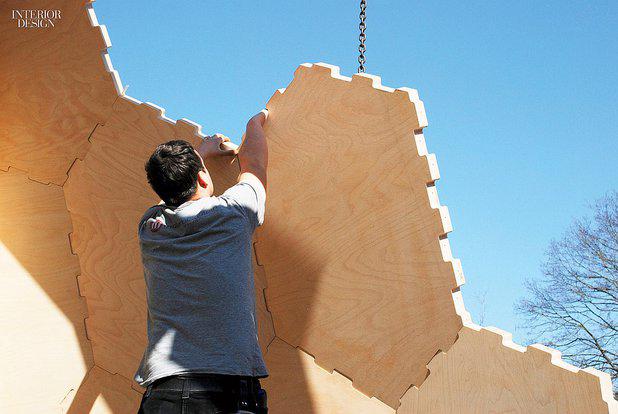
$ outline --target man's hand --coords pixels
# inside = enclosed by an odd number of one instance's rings
[[[260,126],[263,126],[265,122],[268,117],[268,110],[264,109],[252,117],[249,121],[249,123],[254,122],[256,122],[260,124]]]
[[[206,136],[202,142],[197,150],[198,154],[204,159],[213,157],[217,156],[234,155],[236,154],[237,150],[236,150],[228,137],[222,134],[217,133],[211,136]]]
[[[238,152],[238,157],[241,173],[237,181],[241,181],[250,175],[257,177],[266,190],[267,181],[268,152],[266,138],[263,127],[269,114],[267,110],[263,110],[254,116],[248,121],[243,141]]]

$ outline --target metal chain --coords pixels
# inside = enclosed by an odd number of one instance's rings
[[[358,49],[360,53],[358,59],[359,64],[358,73],[365,73],[365,67],[364,65],[366,60],[364,54],[366,50],[365,43],[366,37],[365,32],[366,26],[365,22],[366,18],[366,12],[365,14],[366,6],[366,0],[360,0],[360,19],[359,28],[360,32],[359,37],[359,45]]]

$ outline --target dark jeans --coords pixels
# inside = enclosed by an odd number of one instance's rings
[[[143,396],[138,414],[207,414],[256,413],[263,414],[267,413],[265,392],[261,387],[258,378],[213,374],[180,374],[158,379],[148,386]]]

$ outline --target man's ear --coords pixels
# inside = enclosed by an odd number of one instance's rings
[[[208,176],[205,171],[202,170],[198,172],[198,185],[201,187],[206,188],[209,186],[208,177]]]

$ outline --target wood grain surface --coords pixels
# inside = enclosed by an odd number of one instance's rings
[[[375,398],[370,398],[354,388],[350,380],[336,372],[330,373],[319,367],[311,356],[276,338],[269,347],[266,356],[266,361],[270,374],[268,378],[262,381],[262,386],[268,391],[269,413],[276,414],[294,413],[303,414],[345,414],[349,413],[364,414],[394,414],[394,410]]]
[[[527,349],[512,343],[510,335],[494,328],[483,329],[465,326],[460,333],[460,337],[448,352],[436,355],[429,365],[430,374],[420,388],[413,387],[405,394],[397,414],[503,413],[568,414],[585,414],[608,413],[610,403],[612,413],[616,413],[616,403],[611,394],[611,382],[608,375],[595,370],[580,370],[561,361],[559,352],[540,345],[530,345]]]
[[[0,167],[11,165],[27,171],[30,177],[40,181],[62,184],[73,161],[84,156],[88,148],[88,137],[96,125],[104,121],[118,95],[119,77],[105,62],[110,62],[104,52],[110,45],[104,28],[92,24],[88,11],[91,6],[85,6],[83,1],[61,1],[7,0],[0,2],[0,56],[2,60],[0,69]],[[26,9],[60,10],[60,19],[54,21],[54,27],[42,28],[18,28],[18,20],[12,18],[12,11]]]
[[[95,365],[88,373],[84,381],[74,395],[69,406],[68,401],[62,404],[63,410],[62,412],[68,414],[133,414],[137,413],[143,394],[131,388],[131,383],[125,378],[120,375],[111,373]]]
[[[453,302],[452,293],[461,283],[459,264],[451,258],[445,234],[451,230],[447,212],[428,189],[438,177],[434,156],[427,154],[421,130],[426,124],[423,107],[414,91],[383,88],[376,77],[355,75],[352,79],[340,77],[334,67],[323,65],[302,65],[297,70],[293,81],[284,92],[278,91],[268,103],[269,117],[265,129],[269,144],[269,189],[265,225],[258,235],[256,246],[259,262],[265,268],[268,285],[266,292],[268,306],[273,316],[277,336],[315,356],[316,363],[329,370],[336,369],[353,380],[355,387],[369,396],[376,396],[394,408],[398,407],[399,399],[411,384],[421,384],[427,374],[426,365],[438,351],[450,348],[462,324]]]
[[[88,300],[89,314],[86,324],[92,342],[96,364],[112,373],[118,373],[127,378],[132,378],[141,358],[146,342],[146,315],[145,288],[137,235],[137,224],[145,209],[159,201],[146,182],[144,163],[158,144],[175,138],[187,140],[195,144],[199,143],[198,126],[183,120],[176,123],[164,117],[161,108],[123,96],[114,106],[114,110],[106,124],[97,128],[91,138],[92,146],[84,160],[75,164],[64,187],[68,206],[74,225],[72,245],[79,258],[82,270],[80,281],[81,290]],[[237,164],[228,157],[205,161],[213,179],[216,193],[219,194],[235,183],[239,170]],[[256,284],[256,296],[260,327],[260,338],[263,348],[272,338],[273,332],[264,301],[263,282]]]
[[[336,67],[323,64],[301,64],[287,90],[278,90],[268,103],[269,118],[265,126],[270,150],[269,186],[265,225],[259,230],[254,245],[255,293],[260,342],[271,376],[263,382],[269,392],[271,413],[439,413],[601,413],[617,411],[609,378],[593,370],[580,371],[562,362],[557,352],[541,346],[519,347],[504,332],[472,326],[459,289],[464,282],[460,263],[452,255],[447,233],[452,230],[447,208],[440,205],[435,183],[439,176],[435,157],[427,151],[423,130],[427,123],[423,105],[414,89],[382,87],[379,77],[363,74],[343,78]],[[145,178],[144,162],[158,144],[176,138],[198,143],[203,134],[197,123],[166,118],[162,108],[127,97],[106,51],[110,44],[105,27],[99,26],[90,1],[8,0],[0,3],[0,51],[0,240],[0,330],[0,413],[135,413],[140,402],[142,389],[132,379],[146,344],[146,312],[145,287],[137,237],[137,223],[146,208],[159,202]],[[31,30],[20,28],[11,16],[14,9],[59,9],[63,15],[53,28]],[[206,160],[218,195],[234,184],[240,168],[231,157]]]
[[[8,172],[0,171],[0,281],[2,285],[0,292],[0,413],[47,413],[58,412],[58,405],[72,389],[76,389],[93,363],[92,351],[83,322],[86,315],[86,302],[79,294],[76,277],[79,273],[79,264],[76,256],[71,252],[68,236],[72,229],[61,186],[45,185],[28,179],[25,172],[10,168]]]

